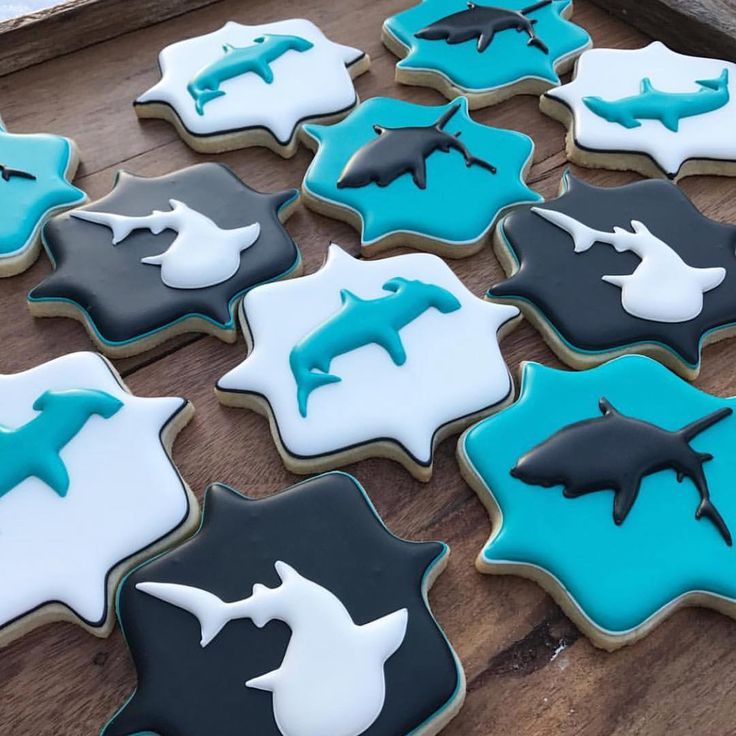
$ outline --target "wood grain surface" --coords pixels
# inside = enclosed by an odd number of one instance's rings
[[[736,0],[592,0],[596,4],[639,29],[666,43],[672,48],[681,52],[727,59],[736,62]]]
[[[486,512],[458,474],[452,439],[438,447],[433,482],[423,486],[390,461],[369,460],[348,468],[364,485],[390,529],[409,539],[446,539],[452,550],[451,562],[430,593],[431,605],[463,662],[469,685],[466,706],[445,732],[448,736],[599,736],[723,736],[736,733],[736,622],[700,608],[680,612],[641,642],[611,655],[595,649],[581,636],[540,588],[519,578],[480,576],[472,563],[491,531]],[[438,105],[443,100],[434,91],[397,86],[392,82],[395,60],[379,42],[382,19],[408,6],[407,0],[285,0],[281,2],[224,0],[171,20],[0,78],[1,113],[11,131],[52,131],[76,138],[84,160],[77,182],[95,199],[108,191],[118,167],[143,175],[158,175],[204,159],[186,148],[166,122],[137,120],[130,102],[157,79],[156,55],[163,46],[184,37],[218,28],[228,18],[251,24],[294,16],[313,19],[332,39],[365,49],[374,59],[372,71],[356,80],[360,96],[389,95]],[[174,457],[186,479],[200,497],[207,483],[221,480],[252,495],[268,495],[298,480],[285,471],[274,448],[264,417],[218,405],[212,391],[216,379],[243,359],[246,347],[197,336],[183,338],[150,353],[117,363],[132,390],[141,395],[186,395],[198,412],[175,445]],[[5,736],[93,736],[135,687],[135,672],[120,631],[101,641],[68,624],[56,624],[33,633],[0,652],[0,735]],[[70,351],[90,348],[80,324],[64,319],[32,320],[25,305],[25,293],[51,269],[44,257],[26,274],[0,282],[0,372],[14,372]],[[525,96],[473,114],[476,120],[529,133],[537,144],[529,183],[546,197],[553,197],[566,164],[563,152],[564,127],[539,114],[536,99]],[[251,149],[213,157],[227,163],[252,186],[266,191],[298,186],[312,155],[303,149],[288,162],[265,150]],[[358,237],[348,226],[300,209],[287,224],[302,250],[307,273],[319,268],[331,239],[358,254]],[[736,180],[699,177],[684,180],[682,187],[708,216],[736,222]],[[579,0],[574,18],[589,29],[597,46],[641,47],[648,39],[588,2]],[[736,394],[736,340],[706,348],[703,371],[696,385],[720,395]],[[521,359],[559,365],[536,333],[524,323],[501,345],[516,377]],[[478,296],[503,275],[489,247],[476,256],[450,265]],[[615,186],[637,178],[627,173],[575,171],[593,183]]]

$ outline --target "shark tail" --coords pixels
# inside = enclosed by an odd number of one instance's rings
[[[728,546],[732,546],[733,542],[731,534],[724,520],[708,496],[704,496],[701,501],[696,512],[696,518],[699,519],[702,517],[709,519],[719,531]]]
[[[136,589],[186,611],[196,617],[200,624],[201,630],[201,646],[206,647],[219,633],[232,618],[229,605],[213,594],[197,588],[178,584],[151,582],[144,582],[136,585]]]
[[[679,434],[688,442],[708,428],[720,421],[731,415],[734,411],[729,407],[724,407],[710,414],[687,425],[680,430]]]
[[[307,414],[307,405],[310,394],[316,389],[328,384],[340,382],[342,379],[338,376],[328,373],[310,372],[303,373],[298,377],[297,382],[298,387],[297,392],[297,397],[300,415],[305,418]]]
[[[697,80],[697,84],[708,89],[715,90],[721,90],[727,87],[729,79],[728,69],[724,68],[720,76],[716,78],[707,80]]]
[[[200,116],[204,116],[204,107],[208,102],[225,95],[225,92],[221,90],[204,90],[189,88],[190,93],[195,100],[195,107],[197,112]]]

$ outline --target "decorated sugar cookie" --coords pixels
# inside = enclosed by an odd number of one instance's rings
[[[96,353],[73,353],[17,374],[0,376],[0,444],[3,460],[0,470],[0,556],[11,562],[0,569],[0,646],[34,628],[53,621],[73,621],[98,636],[108,636],[114,626],[111,599],[121,577],[144,555],[150,555],[190,533],[196,523],[197,505],[170,459],[170,448],[177,434],[193,415],[193,407],[182,398],[139,398],[129,393],[110,364]]]
[[[285,491],[260,500],[250,499],[223,485],[215,484],[207,490],[202,526],[197,535],[174,550],[138,568],[124,581],[118,600],[118,614],[139,674],[139,689],[103,729],[102,736],[128,736],[145,733],[234,736],[247,732],[280,736],[394,736],[412,733],[435,734],[458,712],[465,695],[465,679],[457,658],[425,602],[428,589],[445,566],[449,551],[443,543],[410,543],[397,538],[386,529],[360,485],[350,475],[331,473],[304,482]]]
[[[591,367],[623,352],[638,352],[657,358],[682,375],[692,379],[699,375],[702,345],[725,337],[736,320],[736,227],[715,222],[700,213],[677,186],[667,181],[644,181],[613,188],[600,188],[584,183],[568,173],[563,177],[561,197],[545,204],[517,210],[502,221],[496,231],[496,252],[510,278],[490,288],[491,298],[518,306],[538,328],[558,357],[575,368]]]
[[[0,206],[2,210],[0,218],[0,277],[12,276],[29,268],[38,257],[41,247],[41,230],[45,222],[54,214],[83,203],[87,194],[70,184],[77,170],[79,160],[76,146],[72,140],[60,136],[45,134],[14,134],[6,131],[0,119]]]
[[[344,116],[358,102],[352,79],[368,70],[370,59],[363,51],[331,42],[311,21],[293,19],[249,27],[230,21],[217,31],[178,42],[163,49],[159,57],[161,80],[135,100],[135,112],[142,118],[161,118],[171,122],[188,145],[200,152],[213,153],[251,146],[265,146],[285,157],[294,156],[298,143],[297,137],[303,123],[310,121],[332,122]]]
[[[534,146],[532,140],[523,134],[478,124],[469,117],[464,97],[442,107],[427,107],[389,98],[371,98],[351,113],[347,119],[333,126],[305,125],[305,141],[316,148],[316,155],[305,176],[303,187],[304,202],[316,211],[347,221],[360,231],[364,253],[369,254],[397,245],[408,245],[453,257],[470,255],[483,247],[500,212],[519,203],[540,201],[541,197],[525,185],[524,176],[531,164]]]
[[[29,294],[29,306],[35,317],[68,316],[83,322],[96,346],[106,354],[119,357],[140,353],[179,333],[196,332],[210,333],[230,343],[236,340],[234,313],[241,296],[254,285],[297,274],[301,263],[298,249],[282,225],[299,198],[296,190],[264,195],[249,188],[224,164],[204,163],[160,177],[142,178],[119,171],[111,194],[87,207],[58,217],[44,229],[44,241],[56,270]]]
[[[568,125],[567,152],[571,160],[583,166],[633,170],[647,176],[676,179],[695,174],[736,175],[736,139],[730,134],[736,124],[736,65],[722,60],[684,55],[674,52],[658,41],[638,50],[598,49],[588,51],[579,59],[573,81],[550,91],[542,97],[540,104],[542,111]]]
[[[480,572],[524,575],[543,586],[595,645],[611,650],[639,639],[675,610],[689,605],[704,605],[736,618],[736,577],[732,539],[736,526],[736,458],[732,451],[736,437],[736,399],[712,397],[691,386],[657,362],[642,356],[625,356],[585,372],[565,372],[530,363],[523,367],[521,396],[511,408],[469,429],[461,438],[457,452],[465,476],[489,510],[493,526],[491,538],[476,561]]]
[[[458,95],[467,95],[472,109],[494,104],[517,94],[539,94],[560,83],[560,76],[571,69],[577,57],[592,43],[585,30],[569,21],[572,14],[572,0],[492,0],[488,2],[467,2],[463,0],[422,0],[419,4],[387,19],[383,27],[383,42],[400,60],[396,66],[396,81],[405,84],[433,87],[450,99]]]
[[[374,261],[356,260],[333,243],[323,269],[309,276],[253,290],[244,301],[241,318],[250,355],[217,382],[216,394],[224,404],[252,409],[270,416],[273,437],[289,470],[306,474],[373,456],[389,457],[401,463],[420,480],[429,480],[435,443],[504,405],[512,396],[512,382],[499,349],[497,333],[510,329],[519,315],[517,308],[491,304],[472,295],[439,257],[426,254],[412,254]]]

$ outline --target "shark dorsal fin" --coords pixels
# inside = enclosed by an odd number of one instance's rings
[[[226,54],[230,53],[235,50],[235,48],[232,44],[226,43],[222,46],[222,51]]]
[[[375,133],[380,136],[381,135],[385,132],[386,128],[378,124],[375,124],[372,126]]]
[[[599,408],[601,412],[604,416],[615,415],[619,415],[619,412],[613,406],[605,397],[601,397],[599,401]]]
[[[359,297],[348,289],[340,289],[340,296],[342,305],[347,305],[360,303],[365,301]]]
[[[647,93],[654,91],[654,89],[651,81],[648,77],[642,79],[641,84],[641,90],[640,90],[642,94]]]

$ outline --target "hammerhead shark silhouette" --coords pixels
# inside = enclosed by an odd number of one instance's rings
[[[68,472],[59,453],[80,431],[92,415],[98,415],[105,419],[112,417],[124,405],[121,401],[105,392],[91,389],[70,389],[57,391],[46,391],[37,398],[32,408],[40,414],[21,427],[13,429],[0,425],[0,498],[29,477],[38,477],[61,497],[66,496],[70,484]]]
[[[511,471],[511,475],[526,483],[546,487],[563,485],[565,498],[575,498],[588,493],[611,489],[615,492],[613,517],[617,526],[624,522],[637,499],[643,477],[672,468],[680,482],[687,476],[696,486],[701,499],[695,515],[696,519],[706,517],[714,524],[728,545],[732,546],[732,537],[726,524],[712,502],[702,465],[713,458],[711,454],[696,452],[688,444],[699,434],[732,414],[731,407],[722,408],[675,431],[669,431],[645,421],[626,416],[617,411],[607,399],[601,398],[599,404],[602,416],[584,420],[564,427],[521,457]]]
[[[541,0],[519,11],[493,6],[484,6],[471,2],[467,2],[467,9],[444,17],[415,33],[415,37],[427,40],[445,40],[449,44],[459,44],[477,37],[477,49],[481,54],[492,42],[496,33],[511,29],[526,33],[529,38],[527,45],[536,47],[545,54],[549,53],[548,46],[535,34],[534,26],[538,20],[531,20],[526,16],[551,4],[552,0]]]
[[[5,182],[9,181],[12,177],[32,180],[36,180],[36,176],[23,170],[8,167],[0,163],[0,175]]]
[[[245,227],[228,230],[221,229],[210,219],[182,202],[172,199],[170,211],[154,211],[148,216],[130,216],[85,210],[78,210],[70,214],[75,218],[106,226],[112,230],[114,246],[128,237],[134,230],[146,229],[157,235],[168,229],[175,231],[178,236],[164,253],[140,259],[142,263],[161,266],[161,278],[165,285],[179,289],[193,289],[204,288],[221,283],[234,276],[240,267],[240,254],[255,243],[260,234],[260,223],[255,223]]]
[[[196,617],[201,627],[201,646],[206,647],[230,620],[249,618],[259,629],[274,619],[288,624],[292,634],[284,658],[278,669],[247,681],[246,687],[272,692],[274,717],[283,736],[356,736],[370,727],[382,711],[385,698],[384,664],[403,643],[408,622],[408,612],[405,608],[363,625],[356,625],[342,602],[327,589],[301,575],[286,562],[276,561],[275,568],[282,584],[274,589],[256,583],[249,598],[228,603],[205,590],[171,583],[145,582],[136,585],[136,589],[186,611]]]
[[[224,56],[204,67],[187,85],[187,90],[195,102],[196,111],[200,115],[204,115],[204,106],[210,101],[227,94],[219,88],[223,82],[231,78],[252,72],[258,75],[266,84],[272,84],[274,76],[270,64],[288,51],[304,52],[312,48],[312,43],[300,37],[288,35],[268,34],[255,38],[252,45],[245,47],[235,47],[229,44],[223,45]]]
[[[584,97],[583,102],[592,112],[610,122],[619,124],[626,128],[641,127],[641,120],[659,120],[665,127],[674,132],[679,131],[679,123],[682,118],[700,115],[719,109],[728,103],[730,98],[728,69],[724,69],[718,78],[707,80],[698,80],[699,90],[695,92],[679,93],[663,92],[654,88],[649,78],[642,79],[640,94],[613,101],[609,101],[597,96]]]
[[[421,189],[426,189],[426,159],[436,151],[448,152],[452,149],[461,152],[467,166],[478,165],[495,174],[497,170],[493,165],[472,155],[464,144],[458,140],[460,132],[453,135],[444,131],[444,127],[460,108],[460,103],[456,103],[444,113],[433,125],[389,128],[374,124],[373,128],[379,137],[358,149],[346,164],[337,182],[337,188],[359,188],[374,182],[383,188],[405,173],[411,173],[414,183]]]
[[[589,250],[596,242],[613,246],[617,252],[631,251],[642,260],[631,275],[603,275],[602,280],[620,288],[623,309],[631,315],[646,320],[671,323],[688,321],[698,316],[703,309],[703,294],[722,284],[727,272],[723,267],[698,268],[687,265],[670,246],[652,234],[644,224],[638,221],[631,221],[632,232],[616,226],[610,233],[593,229],[563,213],[532,206],[533,212],[568,233],[573,239],[575,252],[580,253]]]
[[[301,416],[306,418],[308,399],[312,391],[322,386],[342,381],[341,377],[328,373],[333,358],[370,344],[376,344],[383,348],[397,366],[403,365],[407,358],[399,331],[429,309],[434,308],[444,314],[459,310],[461,305],[458,299],[444,288],[417,280],[396,277],[384,283],[382,288],[392,294],[369,300],[362,299],[346,289],[340,291],[342,305],[338,312],[298,342],[290,354],[290,364],[297,386],[297,400]]]

